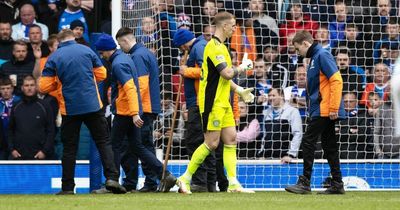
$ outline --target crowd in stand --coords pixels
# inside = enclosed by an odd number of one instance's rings
[[[253,87],[256,100],[249,105],[238,101],[235,118],[238,123],[238,153],[240,159],[268,159],[301,156],[301,141],[307,119],[307,96],[306,77],[309,60],[298,55],[292,43],[293,35],[300,30],[308,30],[313,36],[315,41],[320,44],[334,56],[343,80],[343,97],[347,120],[337,121],[336,128],[340,145],[340,159],[400,158],[400,139],[393,137],[394,122],[390,94],[390,80],[395,61],[399,57],[400,47],[399,1],[389,0],[362,1],[358,0],[253,0],[234,1],[225,0],[149,0],[153,14],[141,17],[134,29],[137,40],[158,55],[162,93],[162,113],[156,122],[154,136],[158,146],[165,145],[168,134],[174,132],[173,159],[187,159],[183,139],[185,128],[185,98],[183,94],[179,105],[174,103],[178,87],[180,51],[171,42],[177,29],[185,28],[209,40],[214,30],[213,18],[218,11],[229,11],[237,17],[237,28],[228,43],[233,59],[232,64],[238,66],[246,52],[254,63],[254,69],[249,73],[239,76],[238,83],[244,87]],[[55,144],[60,119],[56,99],[57,93],[42,96],[34,87],[48,56],[57,49],[58,42],[54,34],[64,28],[72,29],[79,44],[90,45],[90,32],[98,32],[92,29],[93,21],[91,1],[77,0],[37,0],[27,1],[1,0],[0,5],[0,110],[1,114],[0,159],[55,159],[59,157]],[[175,105],[181,109],[175,128],[170,127]],[[127,0],[123,2],[123,9],[135,9],[135,0]],[[100,32],[110,33],[110,21],[105,21]]]

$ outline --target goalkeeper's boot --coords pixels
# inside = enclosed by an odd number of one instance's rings
[[[255,193],[255,191],[248,189],[242,187],[241,184],[237,183],[238,184],[230,184],[228,187],[227,192],[230,193]]]
[[[121,185],[120,186],[119,182],[114,180],[108,179],[105,184],[106,189],[110,191],[114,194],[123,194],[127,192],[125,188]]]
[[[345,194],[344,185],[343,187],[343,182],[341,181],[332,180],[331,183],[330,187],[328,188],[324,191],[319,192],[316,194]]]
[[[304,176],[299,176],[299,178],[297,182],[297,184],[288,186],[284,189],[288,192],[298,194],[309,194],[311,193],[310,180]]]
[[[190,187],[190,180],[185,179],[183,176],[182,176],[177,179],[176,183],[178,186],[179,187],[178,192],[184,194],[190,194],[192,193]]]

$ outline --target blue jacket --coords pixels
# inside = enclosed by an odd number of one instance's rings
[[[137,72],[140,90],[142,105],[144,113],[148,113],[159,114],[161,111],[160,86],[159,77],[160,72],[158,66],[158,62],[154,54],[147,48],[141,43],[136,43],[130,51],[130,54],[134,64],[137,68]]]
[[[61,83],[61,92],[62,96],[59,101],[60,107],[60,111],[62,115],[79,115],[98,111],[103,107],[97,85],[97,82],[103,81],[106,77],[106,70],[103,66],[98,56],[89,47],[79,44],[78,44],[73,40],[60,43],[58,49],[53,53],[52,53],[47,61],[40,80],[39,85],[41,92],[47,93],[57,89],[57,83]]]
[[[116,50],[110,58],[110,60],[112,67],[110,83],[111,89],[111,110],[113,114],[128,116],[140,115],[142,112],[142,108],[141,104],[138,79],[137,74],[137,69],[131,58],[120,50]]]
[[[185,71],[184,80],[184,88],[185,92],[186,104],[187,108],[189,108],[197,106],[197,101],[198,85],[200,77],[203,60],[204,49],[208,42],[204,38],[204,36],[199,36],[192,45],[187,62],[188,67]]]
[[[339,72],[335,61],[331,53],[322,48],[320,44],[313,44],[309,49],[306,57],[311,59],[307,71],[307,98],[309,105],[309,117],[329,117],[329,112],[338,112],[339,119],[345,118],[345,112],[342,97],[343,81],[340,72]]]

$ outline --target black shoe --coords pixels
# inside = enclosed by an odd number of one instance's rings
[[[138,190],[138,192],[143,193],[153,192],[157,192],[157,186],[146,186],[142,187],[142,188]]]
[[[111,181],[110,179],[106,181],[105,185],[106,189],[110,191],[115,194],[123,194],[127,192],[125,188],[116,181],[112,180]]]
[[[54,195],[74,195],[75,194],[74,191],[66,191],[62,190],[57,193]]]
[[[213,185],[210,184],[206,187],[208,188],[208,192],[217,192],[216,185],[215,184]]]
[[[332,180],[331,182],[331,186],[324,191],[319,192],[316,194],[345,194],[345,192],[344,188],[343,183],[342,181],[338,181]]]
[[[310,184],[310,180],[309,180],[304,176],[299,176],[299,178],[296,185],[291,185],[286,187],[285,189],[288,193],[289,192],[297,194],[310,194],[311,192]]]
[[[332,178],[330,177],[326,177],[324,181],[322,183],[322,187],[325,188],[329,188],[331,186]]]
[[[177,178],[168,171],[166,171],[165,178],[162,180],[161,180],[157,190],[159,192],[169,192],[172,187],[174,187],[177,181]]]
[[[101,188],[96,190],[92,190],[91,193],[92,194],[106,194],[111,193],[111,191],[106,189],[107,188],[103,187]]]
[[[208,188],[205,186],[195,184],[191,184],[191,188],[190,186],[191,192],[199,192],[197,193],[202,192],[208,192]]]

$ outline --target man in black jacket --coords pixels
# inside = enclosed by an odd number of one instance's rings
[[[9,148],[11,152],[11,156],[10,159],[20,159],[31,160],[36,159],[40,160],[47,159],[51,159],[54,151],[54,135],[55,123],[52,109],[48,104],[37,97],[35,79],[31,76],[24,77],[22,86],[23,98],[13,109],[10,119],[9,128]]]
[[[5,20],[0,20],[0,66],[5,62],[6,62],[12,58],[12,50],[14,41],[13,40],[11,37],[11,26],[10,22],[4,21]]]
[[[13,45],[13,53],[12,51],[13,56],[11,60],[3,64],[0,68],[0,76],[3,78],[9,78],[12,80],[16,96],[17,95],[21,95],[21,87],[23,78],[28,75],[31,75],[34,67],[34,62],[27,59],[28,49],[27,45],[25,42],[21,41],[16,41]]]

